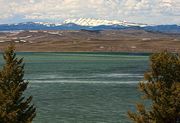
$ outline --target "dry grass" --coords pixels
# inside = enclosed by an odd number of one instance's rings
[[[167,50],[175,52],[180,52],[180,35],[176,34],[168,34],[148,32],[141,30],[123,30],[119,31],[65,31],[39,31],[37,32],[25,31],[13,34],[14,33],[1,33],[0,38],[0,49],[2,50],[7,46],[9,42],[14,42],[16,46],[17,51],[21,51],[42,52],[68,52],[91,51],[102,51],[100,52],[106,51],[121,52],[119,51],[128,52],[154,52],[158,51]]]

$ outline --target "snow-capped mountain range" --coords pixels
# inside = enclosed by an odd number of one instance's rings
[[[68,19],[62,22],[58,23],[59,22],[54,23],[50,22],[26,22],[22,23],[10,24],[7,25],[13,25],[26,24],[33,23],[42,25],[47,26],[59,26],[68,24],[72,23],[70,24],[74,24],[82,26],[97,26],[104,25],[108,26],[113,25],[130,26],[135,26],[144,27],[149,25],[145,24],[139,23],[134,23],[125,21],[111,20],[96,19],[90,18],[81,18],[77,19]]]
[[[111,20],[112,21],[108,20],[99,19],[85,18],[82,18],[78,19],[68,19],[63,22],[65,24],[69,23],[73,23],[78,25],[87,26],[93,26],[108,25],[114,25],[129,26],[138,26],[142,27],[147,26],[147,24],[133,23],[132,23],[125,21]]]
[[[172,33],[180,33],[180,26],[178,25],[150,25],[138,23],[133,23],[124,21],[112,20],[113,21],[108,20],[98,19],[85,18],[82,18],[78,19],[68,19],[63,22],[59,23],[40,22],[28,22],[13,24],[0,24],[0,31],[4,31],[23,30],[83,30],[81,29],[88,30],[116,30],[131,29],[135,29],[139,30],[139,29],[147,31],[159,32]]]

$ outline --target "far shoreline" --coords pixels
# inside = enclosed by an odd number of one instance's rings
[[[129,52],[125,51],[113,52],[105,51],[101,52],[91,51],[76,51],[72,52],[72,51],[69,52],[65,51],[67,52],[61,51],[16,51],[17,54],[21,54],[24,53],[22,54],[27,53],[27,54],[36,53],[43,53],[41,54],[46,53],[55,53],[70,54],[104,54],[109,55],[107,54],[114,55],[142,55],[147,56],[153,54],[153,52]],[[0,51],[0,54],[4,53],[2,52],[4,51]]]

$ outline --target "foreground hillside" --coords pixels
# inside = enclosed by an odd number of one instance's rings
[[[150,32],[142,30],[130,30],[126,29],[128,30],[121,30],[93,31],[82,30],[78,31],[36,31],[29,31],[7,32],[0,32],[0,49],[1,51],[6,47],[8,43],[12,42],[16,44],[17,51],[46,52],[52,52],[61,51],[65,52],[94,51],[99,52],[110,51],[117,52],[121,51],[126,52],[152,52],[164,50],[166,49],[171,51],[178,52],[180,51],[180,35],[176,34],[171,34]]]

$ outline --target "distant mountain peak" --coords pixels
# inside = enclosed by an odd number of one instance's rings
[[[85,26],[93,26],[108,25],[115,25],[130,26],[141,26],[139,27],[147,26],[147,24],[135,23],[131,23],[126,21],[110,20],[99,19],[87,18],[81,18],[77,19],[68,19],[63,22],[65,24],[70,23],[74,23],[78,25]]]

